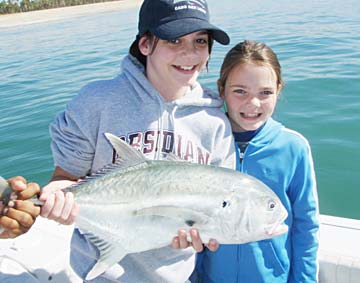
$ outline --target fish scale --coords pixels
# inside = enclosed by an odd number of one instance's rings
[[[238,244],[270,238],[286,232],[288,227],[282,223],[287,216],[286,210],[274,192],[262,182],[246,174],[229,169],[206,165],[194,164],[178,160],[174,155],[169,154],[168,160],[147,160],[144,155],[112,134],[104,134],[120,157],[114,165],[108,166],[74,186],[64,189],[72,192],[80,210],[75,223],[80,230],[99,251],[100,256],[96,263],[86,276],[86,280],[91,280],[122,259],[126,254],[144,251],[167,246],[180,228],[186,229],[197,228],[204,243],[212,238],[223,244]],[[0,199],[6,204],[11,190],[3,180],[0,184]]]

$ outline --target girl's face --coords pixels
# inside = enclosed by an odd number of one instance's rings
[[[276,75],[273,69],[269,67],[257,65],[250,63],[246,63],[237,66],[230,72],[224,88],[220,89],[220,95],[226,102],[227,107],[230,120],[234,132],[240,132],[256,130],[265,123],[268,118],[273,114],[276,105],[278,93],[280,92],[280,87],[278,87]]]
[[[202,31],[198,32],[195,32],[174,40],[161,40],[160,38],[154,50],[153,47],[154,42],[144,37],[140,39],[139,44],[140,51],[147,57],[147,64],[146,71],[149,81],[159,90],[164,89],[165,85],[167,90],[172,88],[177,89],[186,86],[192,86],[196,81],[199,74],[206,64],[209,58],[208,44],[209,38],[207,31]]]

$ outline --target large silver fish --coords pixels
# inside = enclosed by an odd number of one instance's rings
[[[274,192],[260,181],[248,175],[228,169],[179,161],[172,155],[165,161],[145,159],[144,155],[113,135],[105,134],[120,157],[116,164],[108,167],[67,190],[74,192],[76,201],[80,207],[80,212],[76,220],[76,224],[99,250],[100,258],[85,279],[91,280],[122,259],[126,254],[144,251],[167,246],[180,228],[197,228],[204,243],[212,238],[223,244],[239,244],[274,237],[287,231],[287,226],[282,223],[287,218],[287,212]]]

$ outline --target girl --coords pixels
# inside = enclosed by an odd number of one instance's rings
[[[225,32],[210,24],[206,1],[145,0],[140,10],[137,38],[130,48],[130,54],[122,61],[122,74],[111,80],[94,82],[83,88],[80,94],[69,103],[66,110],[58,116],[51,126],[52,146],[53,155],[56,167],[50,184],[43,189],[41,200],[46,202],[42,208],[41,215],[67,225],[73,223],[78,213],[78,208],[71,194],[64,194],[60,189],[79,179],[100,169],[115,160],[112,148],[103,134],[108,132],[118,136],[141,151],[150,159],[164,159],[167,153],[173,152],[183,159],[193,162],[233,168],[235,161],[231,128],[221,110],[222,100],[200,86],[197,80],[199,74],[207,64],[214,39],[222,44],[228,44],[229,38]],[[168,247],[160,249],[126,256],[120,263],[101,275],[97,280],[109,282],[185,282],[193,270],[195,259],[194,249],[188,247],[185,231],[179,231],[179,237],[174,239],[173,246],[183,250],[178,250]],[[81,278],[85,278],[98,257],[97,252],[80,231],[75,230],[72,241],[71,265]],[[201,240],[195,230],[191,232],[194,248],[199,252],[203,248]]]
[[[247,173],[261,180],[271,188],[279,197],[289,213],[288,219],[285,221],[289,228],[288,233],[271,239],[240,245],[221,245],[215,253],[207,250],[199,256],[198,263],[201,282],[210,282],[279,283],[284,282],[309,283],[317,281],[318,265],[317,261],[318,241],[318,204],[315,177],[312,158],[308,141],[300,134],[285,127],[280,123],[271,118],[275,108],[279,94],[283,86],[281,75],[281,69],[277,57],[271,49],[262,43],[245,41],[232,48],[226,56],[222,65],[218,87],[221,96],[226,102],[228,113],[236,143],[237,161],[237,170]]]

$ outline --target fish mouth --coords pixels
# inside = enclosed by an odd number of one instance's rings
[[[266,233],[269,237],[273,237],[278,236],[287,232],[288,232],[288,227],[287,225],[283,223],[287,217],[288,216],[287,212],[283,214],[283,215],[279,220],[272,224],[265,227],[265,231]]]
[[[265,229],[266,233],[269,237],[273,237],[278,236],[287,232],[288,232],[288,226],[284,224],[278,223],[275,224],[271,226],[269,230]]]

